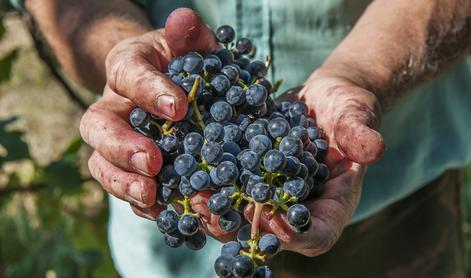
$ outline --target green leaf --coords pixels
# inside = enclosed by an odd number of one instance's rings
[[[28,146],[23,139],[23,133],[19,131],[7,131],[8,125],[16,121],[16,117],[4,120],[0,120],[0,145],[7,150],[7,155],[3,157],[0,157],[0,166],[5,162],[23,159],[30,158],[30,155]]]
[[[18,56],[18,51],[19,50],[15,49],[8,54],[0,59],[0,83],[4,82],[9,80],[11,76],[11,72],[13,63]]]
[[[2,40],[6,31],[6,29],[3,22],[3,14],[0,10],[0,40]]]
[[[49,186],[49,188],[53,189],[58,188],[64,193],[75,193],[80,192],[82,182],[83,182],[78,166],[74,163],[70,161],[66,160],[61,160],[53,162],[44,168],[44,175],[45,181]]]

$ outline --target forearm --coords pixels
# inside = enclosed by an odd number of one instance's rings
[[[90,89],[96,91],[102,91],[105,84],[105,58],[107,54],[115,44],[126,38],[139,35],[150,30],[151,26],[144,12],[127,0],[83,0],[79,1],[73,0],[26,0],[26,9],[32,14],[34,20],[38,25],[43,35],[49,44],[65,71],[73,78]]]
[[[467,0],[431,1],[389,0],[377,0],[372,3],[350,33],[326,61],[318,74],[325,75],[333,75],[345,78],[375,93],[384,107],[397,97],[403,90],[437,74],[454,61],[464,55],[471,45],[471,2]]]

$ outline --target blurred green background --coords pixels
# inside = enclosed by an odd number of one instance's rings
[[[52,59],[44,61],[40,56],[47,56],[47,50],[34,40],[27,22],[16,12],[6,12],[5,3],[0,0],[0,277],[113,277],[118,276],[113,267],[106,238],[108,209],[106,194],[90,177],[86,165],[90,150],[80,139],[77,128],[85,107],[69,96],[71,90],[86,104],[92,103],[95,96],[73,85],[64,86],[60,71],[54,72],[57,66]],[[471,214],[467,213],[463,229],[469,238]],[[463,171],[467,181],[471,180],[471,165]],[[465,212],[471,212],[471,202],[466,202]],[[471,200],[471,190],[467,190],[465,198]],[[467,248],[471,251],[471,239],[467,239]],[[72,83],[66,79],[66,84]]]

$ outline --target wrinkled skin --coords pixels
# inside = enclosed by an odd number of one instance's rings
[[[161,153],[151,140],[133,131],[127,122],[129,112],[137,105],[154,114],[170,120],[181,120],[186,114],[187,102],[183,91],[162,73],[171,58],[192,51],[207,53],[219,47],[215,41],[212,33],[192,11],[187,9],[178,9],[169,16],[165,28],[148,33],[142,36],[128,39],[116,45],[108,55],[106,63],[107,83],[103,97],[88,110],[81,121],[81,135],[95,150],[89,161],[89,167],[93,177],[99,181],[105,189],[116,197],[129,202],[137,215],[154,220],[163,207],[155,203],[157,186],[154,177],[163,165]],[[377,161],[382,155],[384,144],[380,134],[369,128],[379,126],[379,111],[376,96],[346,80],[316,71],[302,87],[300,91],[287,96],[304,98],[320,126],[326,131],[331,148],[327,161],[332,174],[324,193],[319,199],[305,203],[311,211],[313,226],[307,233],[296,234],[287,223],[283,215],[277,213],[271,221],[262,215],[262,230],[276,234],[282,242],[282,248],[311,256],[323,253],[330,249],[337,239],[358,205],[365,165]],[[193,209],[201,214],[204,228],[209,234],[223,241],[234,237],[218,228],[218,217],[210,214],[205,202],[211,194],[203,192],[193,197],[191,203]],[[245,212],[247,219],[251,220],[252,207],[248,206]]]

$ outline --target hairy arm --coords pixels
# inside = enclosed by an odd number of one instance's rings
[[[66,72],[76,80],[90,89],[101,93],[106,81],[105,66],[105,57],[115,44],[129,37],[140,35],[152,29],[145,13],[129,1],[125,0],[83,0],[79,1],[71,0],[45,0],[39,1],[27,0],[25,4],[27,9],[31,14]]]
[[[440,72],[467,52],[471,45],[471,1],[465,0],[450,0],[446,1],[438,0],[419,1],[401,0],[390,1],[386,0],[377,0],[371,4],[350,33],[325,62],[318,74],[334,75],[345,78],[374,93],[379,99],[382,106],[386,106],[390,103],[405,89],[415,85],[424,80],[432,77]]]

